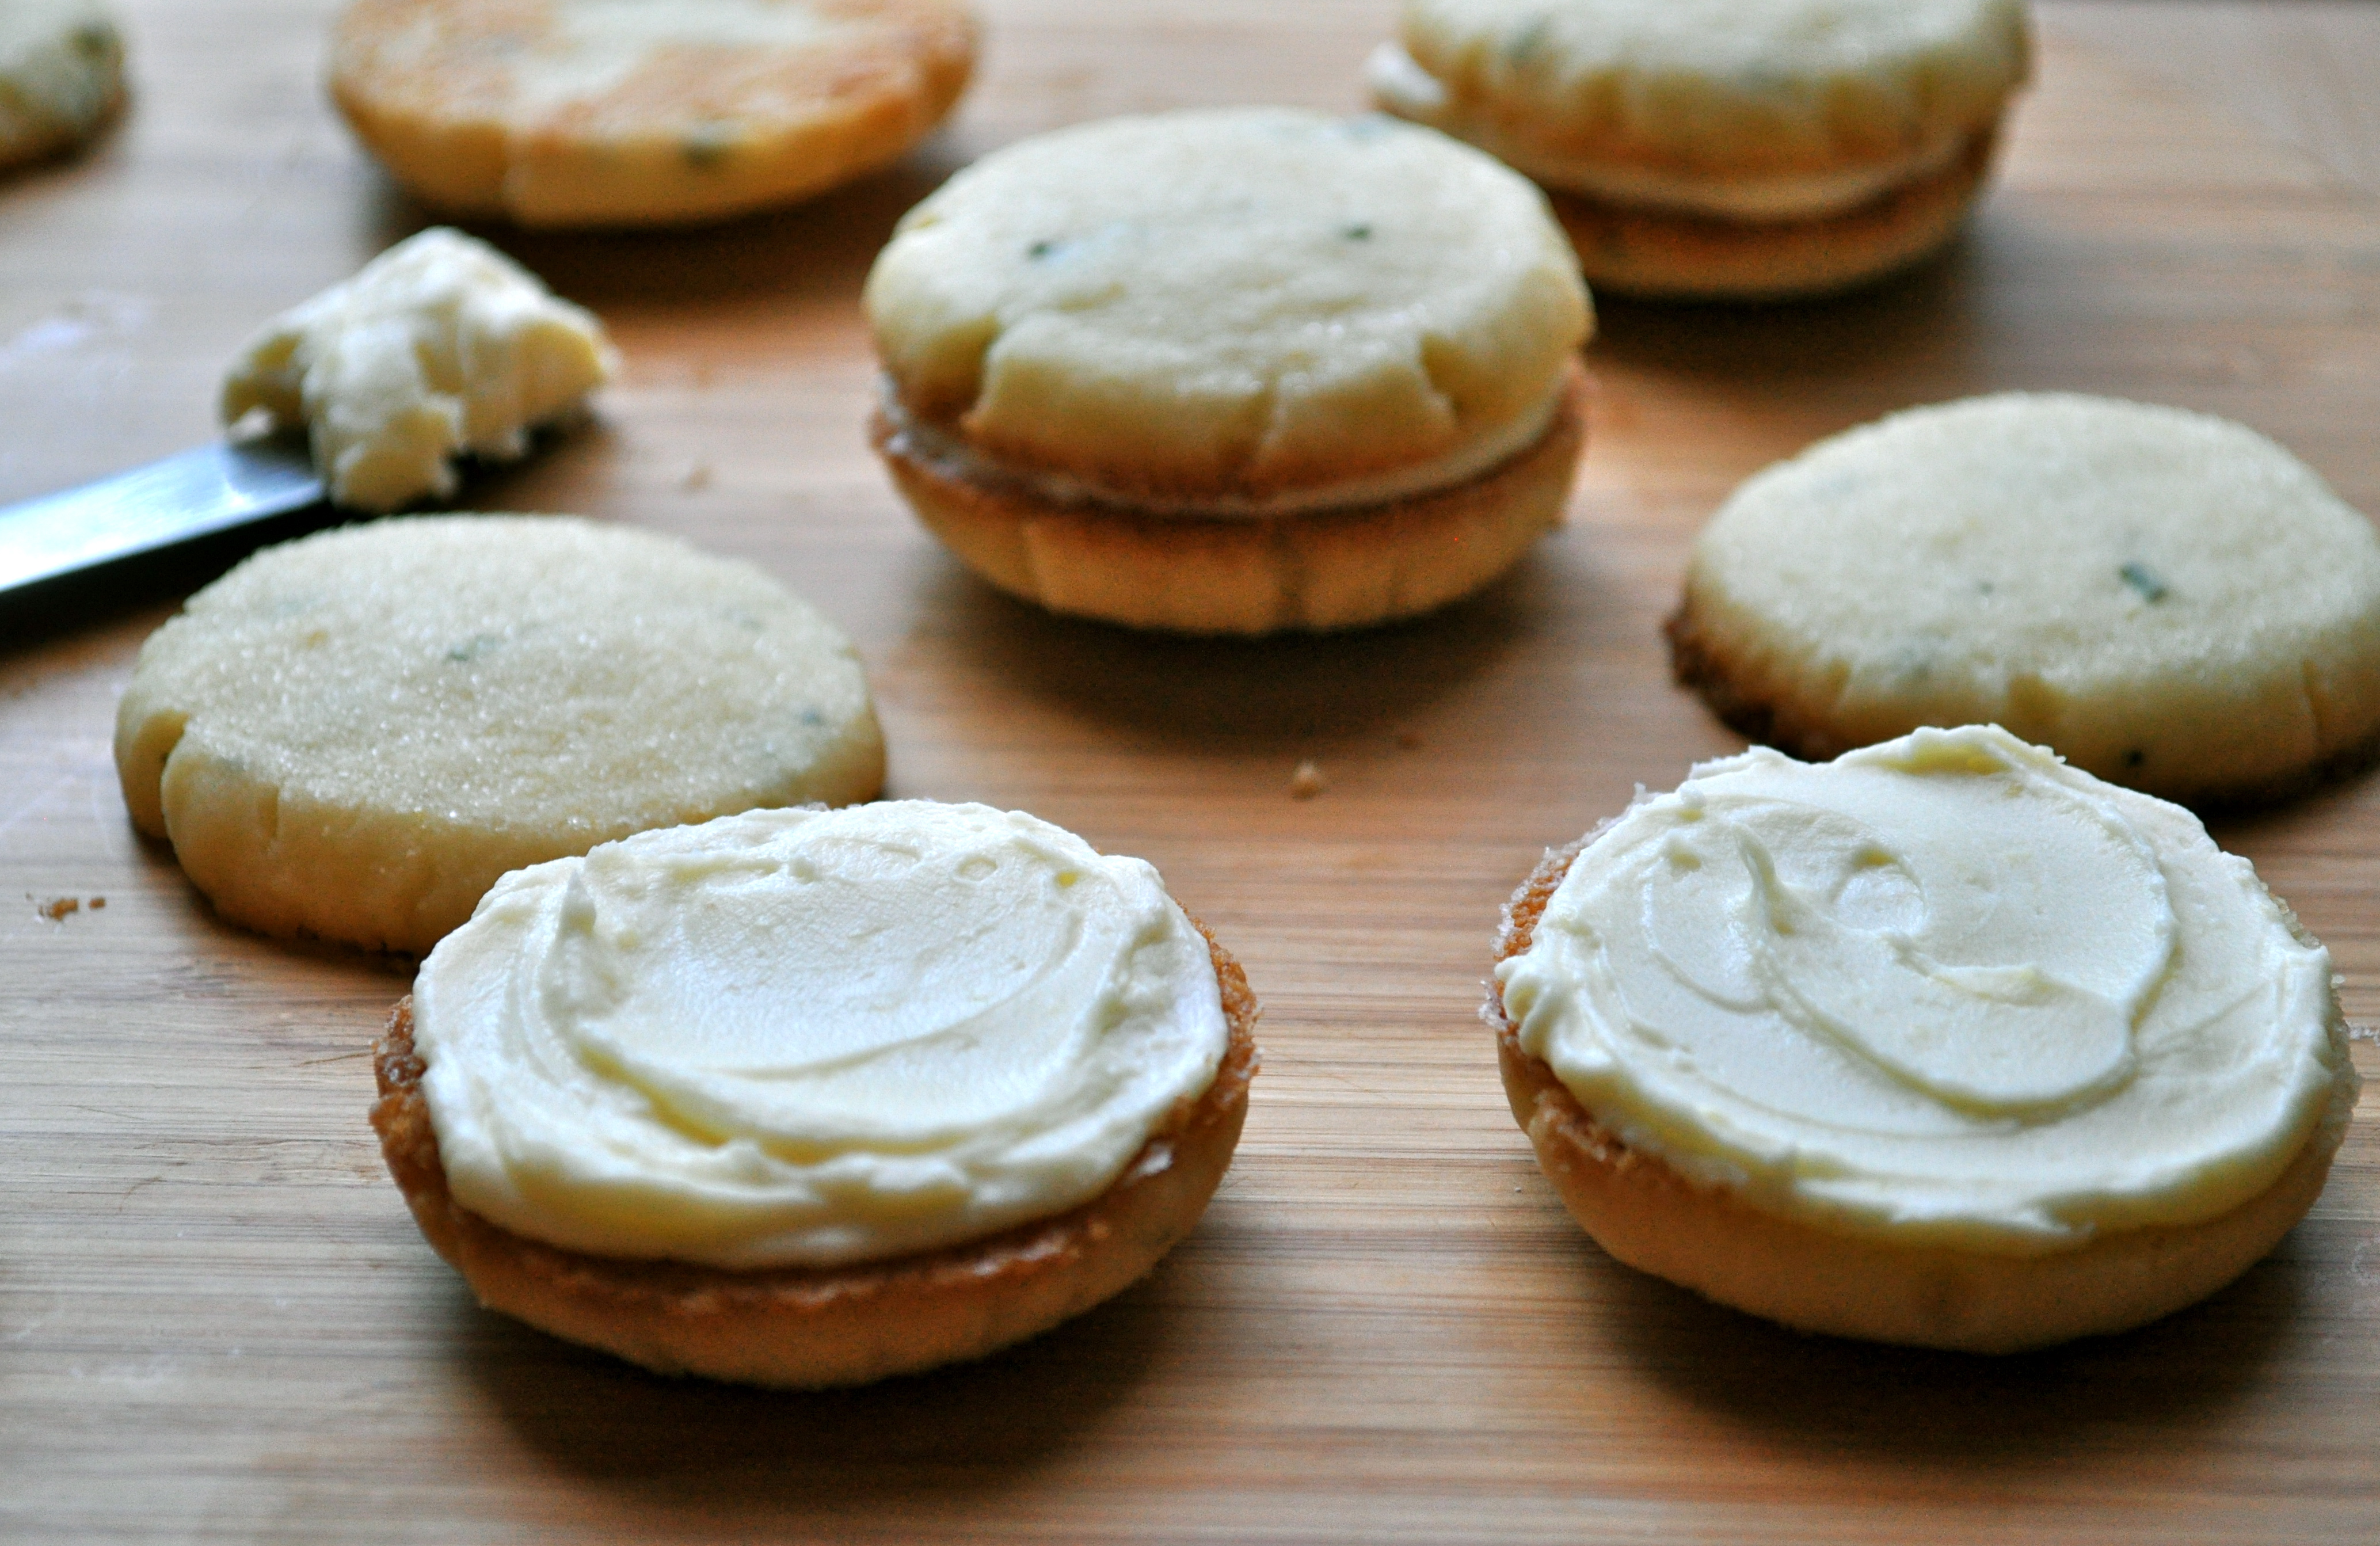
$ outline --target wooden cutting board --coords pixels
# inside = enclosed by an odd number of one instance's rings
[[[2202,93],[2157,80],[2175,41],[2279,36],[2257,6],[2057,9],[1996,190],[1963,244],[1928,270],[1855,298],[1791,310],[1604,308],[1593,444],[1568,528],[1490,595],[1428,622],[1346,638],[1238,645],[1148,639],[1039,616],[966,578],[899,509],[859,439],[870,365],[856,304],[863,271],[896,216],[954,164],[1025,132],[1118,111],[1246,100],[1356,106],[1358,65],[1394,7],[1340,0],[990,0],[988,67],[955,128],[902,170],[798,212],[687,235],[492,237],[607,320],[628,361],[596,429],[473,493],[486,507],[577,509],[753,558],[823,604],[860,642],[892,739],[894,793],[1016,805],[1152,861],[1244,959],[1266,1006],[1266,1059],[1238,1163],[1202,1227],[1151,1279],[1078,1323],[983,1365],[827,1397],[768,1394],[653,1379],[482,1313],[416,1235],[367,1134],[368,1042],[407,977],[395,964],[263,941],[222,925],[127,823],[108,756],[113,708],[140,640],[206,572],[199,560],[103,586],[73,615],[15,619],[0,657],[0,1531],[6,1541],[1408,1540],[2362,1542],[2380,1538],[2380,1121],[2372,1098],[2315,1214],[2265,1263],[2209,1304],[2131,1336],[1997,1361],[1803,1340],[1614,1267],[1563,1216],[1505,1111],[1475,1011],[1499,904],[1540,852],[1738,741],[1669,682],[1658,633],[1693,532],[1736,480],[1816,436],[1908,404],[2004,387],[2078,388],[2168,401],[2239,417],[2294,446],[2364,510],[2380,508],[2380,203]],[[0,183],[0,500],[79,481],[203,439],[214,378],[248,330],[425,221],[358,156],[321,100],[321,0],[126,0],[139,90],[130,118],[89,157]],[[2335,949],[2358,1020],[2380,1014],[2380,781],[2365,779],[2219,830]],[[2267,50],[2271,103],[2360,102],[2379,85],[2365,51]],[[1311,758],[1330,786],[1293,800],[1291,771]]]

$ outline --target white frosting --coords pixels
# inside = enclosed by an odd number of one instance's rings
[[[2321,1118],[2344,1071],[2325,950],[2300,939],[2245,860],[2221,853],[2187,810],[2091,778],[1994,726],[1925,731],[1815,767],[1765,749],[1698,766],[1676,793],[1641,800],[1582,851],[1547,907],[1529,950],[1498,969],[1521,1039],[1601,1123],[1691,1177],[1739,1189],[1753,1205],[1852,1232],[2017,1254],[2068,1248],[2105,1227],[2197,1222],[2230,1210],[2272,1184]]]
[[[1615,203],[1745,221],[1811,219],[1856,209],[1895,189],[1942,173],[1958,161],[1973,140],[1967,130],[1938,130],[1907,152],[1817,171],[1733,171],[1686,170],[1550,153],[1500,129],[1488,115],[1464,111],[1400,43],[1380,44],[1367,61],[1367,79],[1377,100],[1392,112],[1430,125],[1482,148],[1545,186]]]
[[[450,1188],[464,1206],[518,1234],[606,1256],[674,1259],[731,1268],[848,1263],[953,1244],[1076,1206],[1109,1187],[1176,1105],[1210,1086],[1228,1038],[1208,947],[1144,861],[1100,856],[1078,837],[1029,816],[975,805],[892,802],[833,810],[769,810],[637,836],[507,875],[423,964],[413,997],[423,1083]]]
[[[309,426],[314,457],[337,504],[364,510],[392,510],[424,496],[446,497],[458,486],[451,459],[465,453],[506,459],[523,455],[529,428],[573,411],[615,368],[616,357],[594,316],[552,296],[537,278],[483,242],[443,227],[426,230],[389,250],[353,276],[276,318],[240,352],[225,382],[220,410],[227,425],[260,408],[279,427]]]
[[[1564,396],[1567,383],[1558,381],[1540,406],[1451,451],[1406,467],[1288,491],[1266,498],[1223,495],[1204,499],[1160,500],[1070,474],[1018,467],[982,454],[957,436],[908,412],[889,376],[879,381],[880,404],[895,432],[888,449],[925,464],[943,476],[980,487],[1014,490],[1031,499],[1062,505],[1097,505],[1148,516],[1255,518],[1358,508],[1439,492],[1483,476],[1536,444],[1546,433]]]

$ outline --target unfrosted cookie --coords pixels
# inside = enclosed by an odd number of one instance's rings
[[[334,27],[331,92],[356,132],[400,182],[434,207],[546,226],[667,224],[710,219],[800,200],[896,160],[946,116],[970,75],[977,36],[971,12],[956,0],[354,0]]]
[[[118,712],[115,751],[127,803],[140,830],[170,840],[183,870],[225,917],[258,929],[419,954],[461,922],[502,873],[638,832],[759,807],[867,799],[881,785],[884,749],[859,664],[847,639],[822,616],[759,570],[647,533],[559,517],[468,516],[382,521],[267,549],[206,589],[145,643]]]
[[[1911,410],[1825,441],[1743,483],[1698,538],[1670,635],[1677,671],[1738,728],[1808,757],[1823,757],[1924,726],[1996,722],[2102,777],[2192,803],[2279,794],[2364,752],[2380,734],[2380,538],[2312,471],[2270,440],[2228,420],[2173,408],[2076,396],[2010,394]]]
[[[1581,843],[1548,855],[1508,907],[1488,1014],[1511,1108],[1570,1211],[1619,1260],[1730,1305],[1802,1329],[1895,1343],[2001,1353],[2136,1326],[2215,1292],[2268,1251],[2313,1204],[2351,1118],[2359,1086],[2325,951],[2186,810],[2095,780],[1995,727],[1927,730],[1815,767],[1764,749],[1697,767],[1674,793],[1644,797]]]
[[[908,214],[870,274],[865,303],[886,371],[874,434],[901,488],[926,522],[990,580],[1054,609],[1148,627],[1216,633],[1342,627],[1422,611],[1484,585],[1558,520],[1584,432],[1574,355],[1592,323],[1574,262],[1534,187],[1475,151],[1388,118],[1339,119],[1284,109],[1229,109],[1116,119],[1043,135],[987,156]]]
[[[240,352],[226,375],[219,401],[227,426],[260,409],[276,428],[307,429],[314,460],[335,504],[382,513],[426,496],[444,499],[457,489],[456,456],[515,459],[527,452],[530,429],[572,415],[616,367],[616,354],[594,315],[551,294],[538,278],[487,244],[450,228],[433,226],[391,248],[353,276],[272,320]]]
[[[1195,1223],[1232,1155],[1256,1065],[1254,1000],[1237,963],[1170,898],[1155,871],[1017,811],[891,800],[838,811],[766,810],[635,837],[504,877],[474,917],[432,952],[378,1052],[382,1100],[371,1114],[388,1161],[423,1232],[492,1308],[659,1369],[786,1386],[848,1384],[989,1353],[1097,1304],[1142,1274]]]
[[[1374,98],[1387,110],[1438,127],[1492,152],[1548,188],[1591,284],[1634,295],[1750,298],[1809,294],[1842,287],[1907,265],[1953,235],[1986,171],[2002,111],[2029,68],[2029,29],[2022,0],[1407,0],[1398,40],[1377,51],[1368,67]]]
[[[0,0],[0,169],[24,164],[84,142],[113,116],[124,99],[123,44],[112,17],[96,0]]]

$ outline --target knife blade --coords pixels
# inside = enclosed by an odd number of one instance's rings
[[[201,446],[73,489],[0,507],[0,596],[35,584],[322,504],[327,495],[302,442],[267,439]]]

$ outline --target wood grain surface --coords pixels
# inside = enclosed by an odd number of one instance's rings
[[[991,594],[940,554],[896,505],[858,432],[871,371],[856,297],[891,222],[955,164],[1026,132],[1116,111],[1245,100],[1355,106],[1358,63],[1393,13],[1389,0],[988,0],[988,66],[954,127],[898,171],[797,212],[684,235],[492,237],[607,320],[628,362],[595,429],[470,492],[482,507],[571,509],[665,530],[759,562],[825,606],[860,642],[892,746],[892,792],[1020,806],[1154,863],[1244,960],[1266,1006],[1266,1056],[1239,1161],[1202,1227],[1149,1280],[1081,1322],[981,1365],[829,1397],[775,1395],[654,1379],[483,1313],[415,1233],[367,1132],[368,1041],[407,980],[402,964],[263,941],[222,924],[127,822],[108,755],[114,707],[140,640],[225,555],[200,552],[0,619],[0,1540],[13,1541],[1403,1540],[2369,1542],[2380,1537],[2380,1127],[2373,1096],[2317,1210],[2273,1258],[2210,1303],[2133,1335],[2000,1361],[1804,1340],[1715,1309],[1605,1260],[1563,1216],[1504,1109],[1476,1007],[1499,905],[1540,852],[1737,741],[1669,682],[1658,634],[1693,533],[1736,480],[1815,437],[1907,404],[2011,386],[2122,393],[2233,415],[2289,443],[2368,512],[2380,501],[2380,206],[2368,189],[2380,17],[2362,7],[2049,7],[2038,84],[2019,111],[2001,180],[1961,245],[1926,270],[1854,298],[1791,310],[1603,309],[1593,439],[1569,527],[1490,594],[1429,621],[1352,637],[1245,645],[1170,641],[1053,620]],[[138,88],[131,114],[91,154],[0,181],[0,501],[77,481],[206,438],[214,380],[249,329],[425,222],[356,151],[322,100],[322,0],[124,0]],[[2336,951],[2353,1018],[2380,1016],[2380,780],[2218,826]],[[1292,770],[1311,758],[1329,787],[1293,800]]]

